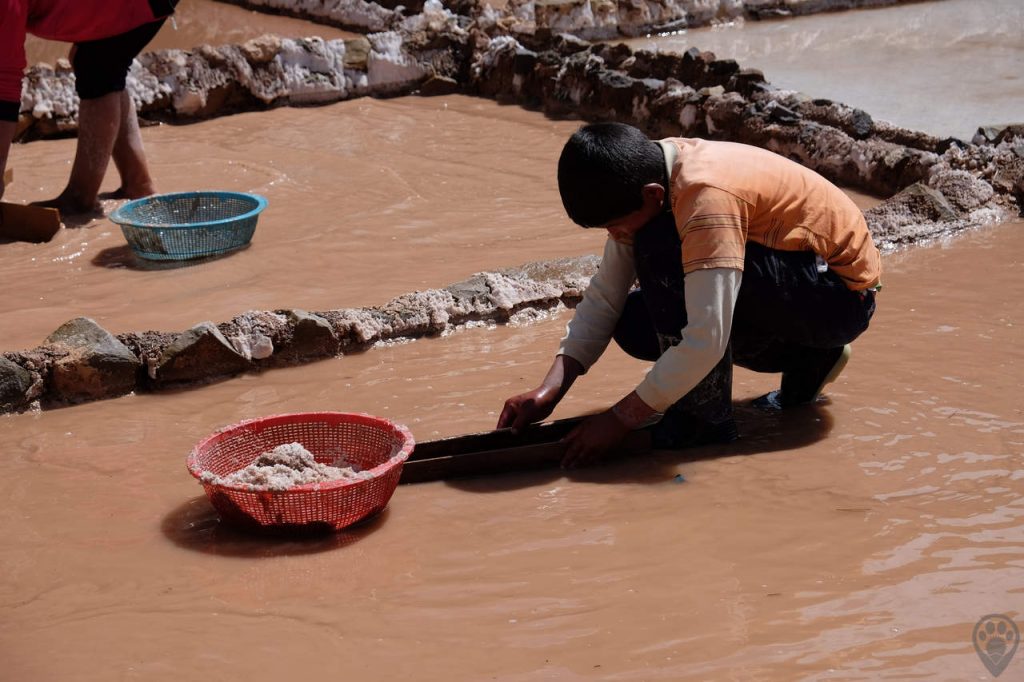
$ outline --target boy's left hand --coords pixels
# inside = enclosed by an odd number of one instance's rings
[[[560,465],[564,468],[574,468],[591,464],[596,461],[608,451],[623,440],[630,430],[610,409],[587,418],[569,433],[563,440],[568,447]]]

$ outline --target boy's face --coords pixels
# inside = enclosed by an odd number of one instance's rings
[[[664,187],[659,184],[653,183],[644,186],[642,190],[643,202],[640,208],[621,217],[611,221],[602,226],[616,242],[631,243],[635,234],[643,227],[661,213],[665,195]]]

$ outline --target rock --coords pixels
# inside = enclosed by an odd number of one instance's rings
[[[687,104],[692,102],[695,106],[700,104],[700,97],[694,90],[674,79],[666,79],[646,104],[650,114],[648,125],[652,137],[687,136],[692,132],[682,119],[682,113]]]
[[[986,144],[997,145],[1003,142],[1019,138],[1024,138],[1024,123],[993,125],[979,127],[971,142],[979,145]]]
[[[384,95],[399,92],[404,88],[418,83],[426,74],[426,68],[403,49],[403,36],[397,31],[387,31],[369,35],[371,49],[369,53],[367,65],[367,86],[376,94]]]
[[[931,167],[935,162],[935,155],[906,147],[896,146],[887,147],[883,144],[879,144],[873,139],[866,142],[863,147],[867,153],[875,154],[875,164],[865,178],[866,186],[881,194],[886,194],[885,188],[908,187],[927,178]]]
[[[659,53],[642,50],[630,54],[614,49],[595,50],[595,54],[604,60],[607,68],[625,71],[627,75],[636,78],[655,78],[663,80],[675,77],[680,68],[681,59],[679,55],[668,53]],[[628,46],[620,45],[616,47],[628,50]]]
[[[798,96],[780,97],[780,103],[791,108],[803,117],[839,129],[854,139],[861,140],[869,138],[875,131],[875,124],[871,116],[862,110],[842,104],[834,103],[826,99],[804,99]]]
[[[713,53],[703,52],[696,48],[691,48],[684,53],[679,61],[677,70],[671,75],[683,83],[697,89],[714,84],[707,81],[708,64],[715,59]]]
[[[217,328],[237,352],[247,360],[260,361],[272,356],[275,349],[275,339],[279,342],[290,331],[285,316],[271,312],[250,310],[237,316],[226,323],[218,324]]]
[[[961,212],[968,212],[983,206],[991,200],[995,192],[990,184],[966,171],[958,170],[937,173],[930,181],[930,186],[939,192],[947,200],[954,210]]]
[[[420,87],[419,91],[422,96],[436,96],[453,94],[459,91],[460,87],[458,83],[455,79],[443,76],[433,75],[426,80]]]
[[[762,71],[755,69],[741,69],[729,79],[727,89],[738,92],[743,96],[748,98],[759,92],[768,90],[768,86]]]
[[[960,215],[942,192],[919,182],[911,185],[900,192],[886,202],[898,203],[907,208],[912,215],[919,219],[924,219],[936,221],[957,219]]]
[[[951,137],[940,139],[935,148],[935,152],[939,154],[944,154],[951,149],[956,148],[962,150],[967,148],[968,144],[959,138]]]
[[[573,54],[587,49],[592,45],[589,42],[571,34],[565,33],[554,35],[550,42],[550,48],[556,50],[559,54],[566,55]]]
[[[346,98],[348,94],[349,80],[345,74],[343,65],[345,50],[344,42],[340,40],[325,41],[318,37],[282,40],[281,50],[275,62],[279,66],[289,102],[293,104],[307,104],[331,102]]]
[[[66,354],[55,362],[50,373],[50,394],[52,398],[67,401],[76,401],[112,397],[130,392],[135,388],[141,361],[129,348],[91,319],[80,317],[67,322],[55,331],[46,339],[46,343],[65,350]]]
[[[340,345],[339,340],[331,324],[325,319],[319,316],[300,309],[293,309],[285,311],[281,311],[286,317],[292,332],[291,338],[276,352],[274,357],[283,361],[297,361],[305,359],[329,357],[334,355],[339,351]]]
[[[865,212],[865,217],[871,230],[872,237],[880,244],[906,244],[951,232],[958,227],[960,215],[941,192],[920,181],[909,186],[889,199]]]
[[[587,40],[611,39],[618,34],[617,18],[617,5],[607,0],[535,0],[534,5],[535,24],[538,30],[548,29],[552,35],[560,33],[570,33]]]
[[[380,309],[392,338],[413,338],[425,335],[437,335],[448,329],[455,301],[452,295],[445,290],[430,289],[413,292],[392,299]]]
[[[864,139],[870,136],[874,128],[874,122],[871,116],[866,112],[860,109],[853,109],[850,118],[850,135],[856,139]]]
[[[537,53],[527,50],[517,50],[512,60],[512,74],[519,76],[527,76],[533,71],[538,59]]]
[[[473,302],[486,300],[490,292],[486,279],[480,274],[476,274],[470,278],[447,286],[446,289],[456,301],[468,302],[471,306]]]
[[[280,51],[281,47],[281,38],[275,35],[267,34],[244,42],[240,47],[240,51],[251,65],[257,65],[266,64],[272,61]]]
[[[712,60],[708,65],[708,75],[713,78],[716,85],[723,85],[727,83],[733,75],[737,74],[740,70],[738,63],[734,60],[730,59],[720,60]]]
[[[161,384],[196,381],[239,373],[249,368],[250,364],[211,322],[203,322],[179,335],[163,352],[151,369],[151,377]]]
[[[581,100],[579,104],[583,110],[615,120],[624,118],[632,113],[637,92],[637,86],[642,82],[616,71],[602,70],[596,73],[596,84],[590,98],[586,101]]]
[[[0,356],[0,411],[6,411],[16,409],[24,406],[31,400],[30,393],[33,383],[32,373],[7,359]]]
[[[378,309],[370,308],[344,309],[323,312],[323,316],[331,325],[338,337],[343,349],[365,348],[380,340],[391,338],[388,316]]]
[[[942,141],[940,138],[920,131],[914,131],[883,121],[874,121],[871,135],[873,138],[927,152],[937,152]]]
[[[730,92],[723,95],[713,95],[708,97],[704,105],[705,123],[709,134],[717,134],[724,131],[729,132],[741,128],[746,117],[747,103],[742,96],[734,92]]]
[[[345,53],[343,62],[346,69],[350,69],[362,71],[366,71],[369,56],[371,48],[369,41],[364,37],[358,37],[356,38],[344,41],[345,49]]]
[[[1017,179],[1010,173],[1000,170],[995,173],[991,179],[991,186],[1002,194],[1007,194],[1012,195],[1015,191],[1020,191],[1021,188],[1024,188],[1024,184],[1021,184],[1019,189],[1017,186]],[[1024,205],[1020,206],[1024,213]]]
[[[800,122],[800,115],[796,112],[782,105],[772,102],[776,106],[769,106],[765,108],[769,115],[769,119],[773,122],[788,125],[794,125]]]
[[[270,337],[260,334],[238,334],[225,337],[231,345],[242,357],[248,361],[265,359],[271,356],[274,351],[273,341]]]

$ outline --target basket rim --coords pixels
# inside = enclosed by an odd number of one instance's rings
[[[317,411],[313,412],[283,413],[242,420],[234,424],[220,428],[199,441],[192,449],[187,458],[186,465],[189,473],[205,487],[238,492],[277,495],[283,495],[326,491],[372,483],[394,467],[405,462],[413,450],[415,443],[412,433],[405,425],[379,416],[361,412]],[[199,467],[197,461],[201,450],[211,442],[255,424],[263,424],[269,421],[281,420],[294,422],[300,419],[311,421],[324,417],[339,421],[347,421],[386,426],[403,439],[403,446],[387,460],[368,470],[373,476],[369,478],[353,480],[349,479],[301,484],[284,490],[251,490],[248,486],[239,484],[207,483],[200,479],[205,470]]]
[[[257,216],[268,206],[268,200],[263,196],[256,193],[221,190],[208,190],[204,191],[196,191],[155,194],[130,201],[115,209],[109,216],[110,221],[122,226],[147,229],[182,230],[205,228],[236,222]],[[125,214],[131,209],[144,204],[156,198],[163,199],[192,198],[198,197],[243,197],[256,200],[256,206],[248,212],[235,216],[215,220],[187,223],[172,224],[144,222],[126,218]]]

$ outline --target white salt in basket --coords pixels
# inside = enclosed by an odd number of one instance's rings
[[[197,444],[188,457],[187,468],[202,484],[212,504],[227,522],[252,529],[341,529],[380,511],[386,506],[398,485],[403,465],[414,448],[414,438],[406,427],[379,417],[360,413],[317,412],[279,415],[244,421],[216,432]],[[284,490],[254,490],[243,484],[231,484],[218,480],[248,466],[262,454],[287,443],[300,443],[319,463],[332,464],[342,459],[365,474],[361,477],[298,485]]]

